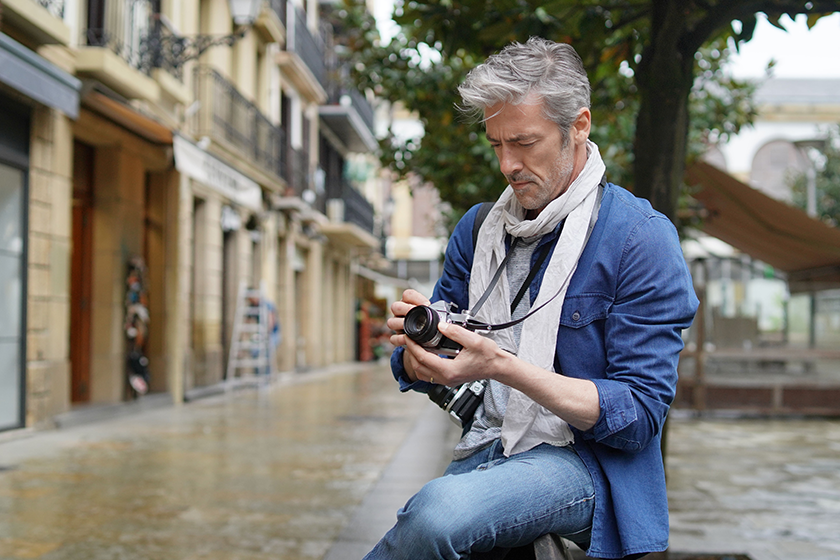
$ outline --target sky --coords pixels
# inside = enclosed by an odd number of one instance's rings
[[[805,16],[800,16],[794,21],[786,16],[781,19],[781,23],[788,31],[783,31],[773,26],[761,16],[752,40],[742,45],[740,51],[733,56],[731,70],[739,78],[756,78],[763,77],[765,69],[771,58],[777,61],[773,76],[781,78],[840,78],[840,12],[818,21],[812,30],[808,29]],[[392,0],[381,0],[375,3],[375,15],[381,35],[387,40],[397,32],[397,26],[390,18],[393,7]]]
[[[840,78],[840,13],[836,13],[818,21],[814,28],[808,29],[805,16],[800,16],[794,21],[786,16],[779,22],[786,28],[787,32],[777,29],[761,16],[752,40],[741,45],[740,53],[733,54],[730,71],[739,78],[761,78],[770,59],[776,59],[773,76],[779,78]]]

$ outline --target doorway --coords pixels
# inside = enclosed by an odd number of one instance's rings
[[[26,194],[25,182],[26,173],[22,170],[0,163],[0,259],[0,430],[23,426],[24,404],[24,334],[25,266],[25,208],[23,201]]]
[[[93,176],[94,148],[79,142],[74,142],[74,158],[72,228],[72,245],[70,293],[70,351],[71,373],[71,403],[84,403],[90,401],[91,319],[92,256]]]

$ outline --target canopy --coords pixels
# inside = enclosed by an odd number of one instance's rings
[[[787,273],[790,290],[794,292],[840,288],[840,230],[808,216],[804,211],[774,199],[727,174],[723,171],[703,161],[696,161],[686,169],[686,182],[697,189],[692,196],[708,210],[700,226],[704,232],[720,239],[749,255]]]

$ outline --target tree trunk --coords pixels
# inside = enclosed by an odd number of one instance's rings
[[[688,122],[688,100],[692,85],[694,68],[693,51],[689,53],[681,51],[681,42],[686,32],[681,0],[654,0],[650,44],[645,50],[636,72],[636,83],[641,97],[634,142],[635,160],[634,166],[635,194],[649,200],[654,207],[675,222],[686,157]]]

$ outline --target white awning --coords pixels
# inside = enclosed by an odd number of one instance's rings
[[[173,138],[173,145],[175,166],[178,171],[215,190],[234,203],[255,211],[262,210],[262,196],[259,184],[219,159],[183,137],[176,134]]]

